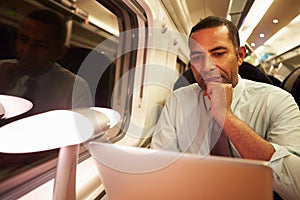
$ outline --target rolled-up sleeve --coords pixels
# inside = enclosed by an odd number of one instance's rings
[[[300,199],[300,157],[290,152],[285,148],[273,143],[272,144],[275,150],[275,152],[269,162],[270,167],[273,169],[274,179],[274,190],[281,196],[285,199],[291,199],[291,200],[295,199]]]

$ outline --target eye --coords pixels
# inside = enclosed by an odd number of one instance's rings
[[[47,42],[37,42],[37,44],[36,45],[41,48],[49,48],[50,46],[51,45]]]
[[[215,57],[221,57],[227,53],[224,51],[220,52],[214,52],[212,55]]]
[[[18,40],[24,43],[25,43],[29,40],[28,39],[27,37],[23,35],[19,35],[18,38]]]
[[[189,58],[191,59],[191,63],[198,63],[203,61],[205,57],[204,56],[203,54],[195,54],[197,55],[193,55]]]

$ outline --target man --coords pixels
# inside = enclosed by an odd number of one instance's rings
[[[75,107],[88,107],[93,105],[91,94],[89,87],[86,81],[58,65],[55,61],[63,56],[66,52],[67,48],[65,44],[67,32],[66,22],[59,15],[52,11],[48,10],[37,10],[29,14],[21,21],[16,42],[16,60],[3,60],[0,64],[0,75],[1,79],[0,93],[23,97],[32,101],[34,105],[33,109],[26,115],[35,114],[56,109],[71,109]]]
[[[16,59],[4,60],[0,61],[0,93],[22,97],[30,100],[33,104],[33,109],[26,113],[17,117],[6,120],[1,120],[2,125],[23,117],[52,110],[61,109],[69,109],[81,107],[89,107],[94,105],[89,87],[85,80],[60,66],[55,61],[64,55],[67,49],[65,45],[67,34],[66,22],[56,13],[50,10],[38,10],[30,13],[21,21],[16,40]],[[10,172],[22,167],[27,164],[31,164],[35,162],[40,162],[46,158],[55,156],[57,152],[56,150],[42,152],[29,154],[0,154],[0,171],[4,169],[3,175],[8,175]],[[0,172],[0,179],[2,178]]]
[[[190,57],[193,74],[197,83],[177,90],[168,98],[163,109],[152,139],[151,147],[184,152],[195,153],[205,156],[209,154],[229,156],[268,161],[274,172],[274,190],[282,197],[288,199],[300,199],[300,157],[300,115],[299,110],[292,96],[278,87],[241,78],[238,74],[238,68],[242,63],[246,53],[245,47],[240,46],[238,31],[232,22],[222,18],[210,16],[204,19],[192,28],[189,39]]]

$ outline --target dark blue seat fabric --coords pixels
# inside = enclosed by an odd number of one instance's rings
[[[281,81],[277,78],[271,75],[268,75],[268,76],[271,80],[275,86],[280,87],[281,87]]]

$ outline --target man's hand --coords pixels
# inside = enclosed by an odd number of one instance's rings
[[[207,88],[203,95],[207,95],[209,97],[211,104],[210,111],[212,115],[221,126],[224,122],[225,114],[228,113],[232,113],[231,107],[233,92],[233,88],[231,84],[219,83],[215,82],[211,82],[207,84]]]

